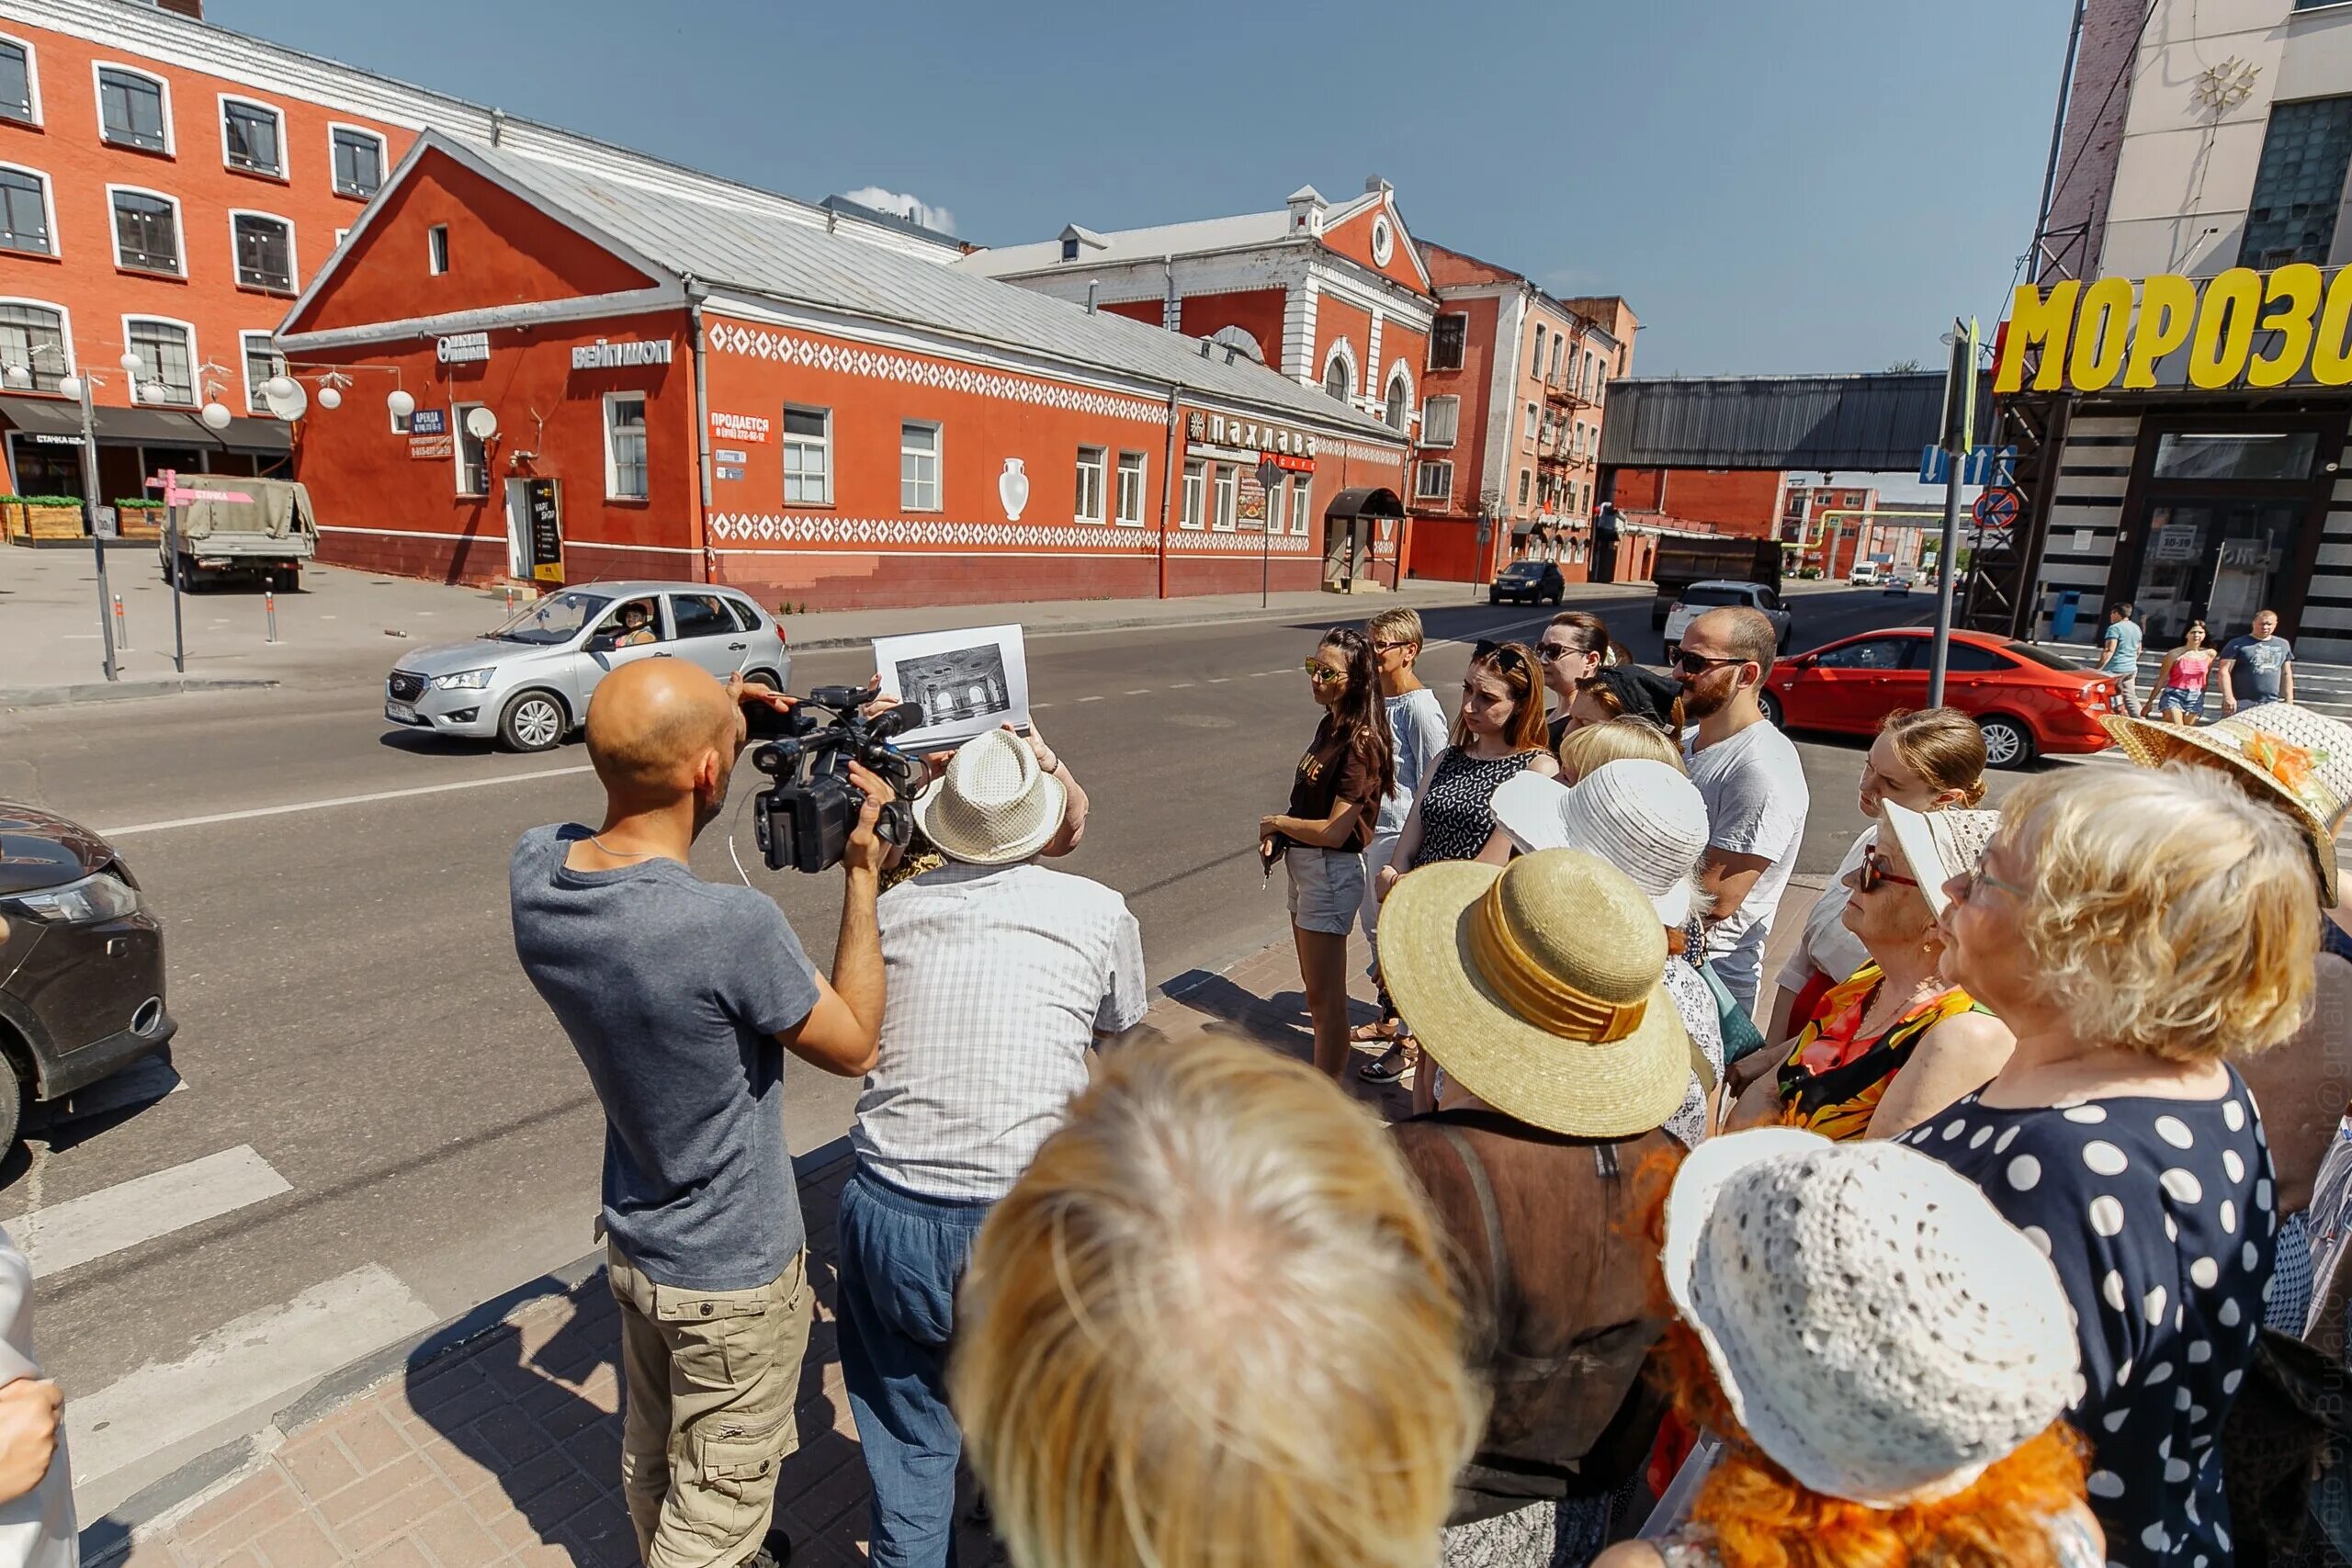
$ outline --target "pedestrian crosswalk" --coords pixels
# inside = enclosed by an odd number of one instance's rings
[[[290,1184],[249,1145],[241,1145],[36,1211],[10,1224],[11,1235],[30,1260],[36,1279],[43,1279],[290,1190]]]

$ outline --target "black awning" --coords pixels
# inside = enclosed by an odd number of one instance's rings
[[[92,412],[93,433],[102,441],[210,447],[219,445],[212,434],[191,415],[156,409],[97,406]],[[61,400],[17,397],[0,399],[0,412],[17,430],[32,434],[80,435],[82,427],[78,405]]]
[[[290,454],[292,448],[291,427],[281,420],[234,415],[225,429],[218,433],[209,433],[223,447],[230,451],[282,455]]]
[[[1396,491],[1384,488],[1368,487],[1346,490],[1336,495],[1325,513],[1327,520],[1341,520],[1361,517],[1384,518],[1403,518],[1404,513],[1400,500]]]

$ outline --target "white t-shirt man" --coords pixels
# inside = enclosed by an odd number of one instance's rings
[[[1691,781],[1708,807],[1711,849],[1757,857],[1768,863],[1737,908],[1718,918],[1707,931],[1706,951],[1719,978],[1742,1006],[1752,1009],[1760,985],[1763,950],[1804,834],[1809,809],[1809,790],[1799,754],[1792,742],[1771,723],[1758,720],[1713,746],[1698,748],[1696,728],[1685,732],[1684,753]]]

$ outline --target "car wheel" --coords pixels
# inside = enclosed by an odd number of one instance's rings
[[[2023,767],[2033,760],[2037,750],[2031,732],[2019,721],[2005,716],[1985,716],[1978,720],[1985,749],[1987,764],[1994,768],[2011,769]]]
[[[1555,590],[1549,596],[1549,603],[1556,608],[1564,603],[1564,590]]]
[[[24,1097],[23,1080],[12,1057],[0,1054],[0,1157],[5,1157],[16,1145],[20,1126]]]
[[[1784,728],[1783,721],[1784,716],[1782,705],[1778,697],[1769,691],[1760,691],[1758,694],[1759,706],[1766,720],[1777,728]]]
[[[772,691],[781,691],[781,682],[773,671],[763,669],[757,669],[743,672],[741,678],[746,686],[758,686]]]
[[[531,690],[518,694],[507,703],[500,717],[499,737],[509,749],[522,752],[545,751],[560,743],[568,728],[568,718],[560,700],[546,691]]]
[[[1500,594],[1490,589],[1489,599],[1489,604],[1499,604],[1502,601]]]

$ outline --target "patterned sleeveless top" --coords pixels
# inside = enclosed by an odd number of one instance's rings
[[[2102,1568],[2104,1554],[2099,1551],[2084,1513],[2069,1512],[2048,1518],[2044,1523],[2052,1554],[2061,1568]],[[1686,1524],[1669,1536],[1651,1542],[1668,1568],[1720,1568],[1720,1562],[1702,1528]]]
[[[1436,862],[1474,860],[1490,840],[1497,827],[1490,805],[1496,790],[1544,752],[1534,749],[1491,760],[1475,759],[1456,745],[1443,750],[1417,803],[1422,813],[1422,838],[1413,861],[1413,868]]]
[[[1806,1129],[1840,1142],[1861,1139],[1886,1089],[1909,1060],[1919,1039],[1937,1025],[1962,1013],[1984,1010],[1959,987],[1949,988],[1906,1009],[1883,1032],[1871,1040],[1856,1037],[1883,977],[1879,966],[1872,961],[1823,995],[1777,1075],[1784,1124]]]

